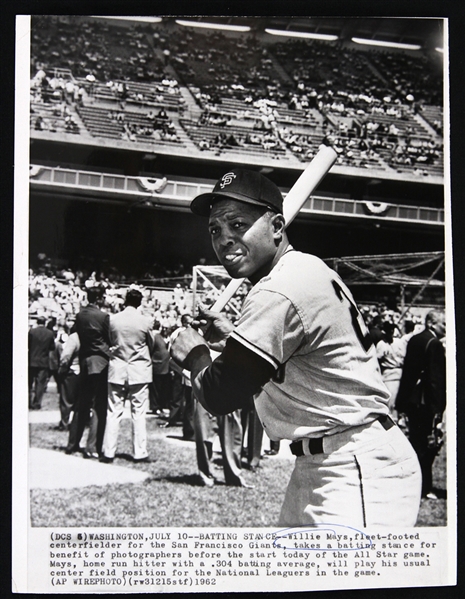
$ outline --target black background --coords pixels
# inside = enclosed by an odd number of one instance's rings
[[[463,532],[461,503],[464,475],[461,457],[464,450],[462,439],[464,388],[464,354],[465,310],[461,307],[464,296],[465,216],[465,122],[464,99],[465,65],[465,4],[459,0],[437,2],[410,0],[361,1],[347,0],[341,3],[334,0],[245,2],[240,1],[182,2],[171,1],[166,3],[115,0],[111,2],[62,0],[58,2],[45,0],[27,1],[3,1],[0,10],[0,139],[1,163],[0,226],[0,267],[2,331],[0,349],[1,414],[0,453],[0,471],[2,490],[0,561],[0,590],[2,597],[11,596],[11,497],[11,401],[21,401],[21,398],[12,398],[11,349],[12,333],[13,246],[14,98],[14,51],[15,17],[19,14],[170,14],[272,15],[359,16],[425,16],[449,18],[450,77],[451,110],[450,115],[452,224],[457,349],[458,471],[459,515],[458,546],[458,587],[414,588],[316,592],[311,596],[329,598],[338,597],[367,599],[392,596],[398,599],[421,599],[463,596]],[[304,597],[304,593],[290,594]],[[235,597],[236,593],[226,594]]]

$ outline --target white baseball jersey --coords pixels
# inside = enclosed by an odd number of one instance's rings
[[[273,439],[297,439],[333,434],[351,427],[369,423],[380,415],[389,413],[387,406],[389,393],[382,380],[375,349],[350,292],[336,273],[317,257],[290,249],[282,257],[268,276],[261,279],[250,292],[244,304],[241,317],[230,336],[277,368],[277,376],[265,384],[255,398],[257,411],[268,436]]]

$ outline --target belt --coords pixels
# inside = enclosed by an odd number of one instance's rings
[[[309,453],[312,455],[320,454],[324,453],[323,448],[323,441],[324,437],[318,437],[316,438],[310,438],[294,442],[290,444],[290,449],[292,454],[298,457],[305,455]],[[395,426],[394,421],[387,415],[382,415],[375,421],[378,421],[386,431]],[[308,452],[303,449],[308,446]]]

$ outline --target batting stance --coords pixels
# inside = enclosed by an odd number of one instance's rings
[[[196,197],[191,204],[191,212],[209,218],[209,229],[213,247],[219,260],[233,278],[246,277],[254,284],[243,306],[241,317],[235,326],[218,313],[207,312],[203,315],[209,324],[204,338],[191,328],[179,335],[171,350],[173,358],[191,373],[194,393],[200,403],[213,414],[224,415],[247,405],[247,399],[253,394],[257,411],[266,433],[273,440],[291,440],[291,451],[297,458],[281,510],[280,525],[295,526],[322,523],[341,524],[359,528],[382,526],[415,526],[420,502],[421,474],[415,452],[404,435],[389,417],[388,392],[382,381],[375,350],[350,292],[339,277],[317,257],[294,250],[284,230],[283,199],[279,190],[270,180],[256,172],[234,168],[217,182],[212,192]],[[208,343],[224,342],[222,353],[212,362]]]

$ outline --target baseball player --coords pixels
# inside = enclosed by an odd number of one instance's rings
[[[268,436],[273,440],[290,439],[292,453],[297,456],[280,515],[280,526],[295,526],[322,523],[349,525],[357,528],[383,526],[414,526],[418,514],[421,490],[421,475],[417,458],[409,442],[389,416],[389,394],[382,380],[374,347],[350,292],[339,277],[317,257],[297,251],[290,245],[284,229],[283,200],[279,189],[262,174],[244,169],[232,169],[218,181],[212,192],[196,197],[191,204],[192,213],[207,217],[213,248],[219,260],[233,278],[247,277],[253,286],[243,305],[241,317],[234,327],[220,314],[209,312],[202,314],[207,325],[204,338],[192,328],[180,334],[172,347],[172,357],[190,371],[195,396],[206,409],[215,414],[226,414],[246,405],[248,398],[253,395],[257,412]],[[212,362],[208,343],[225,345],[221,355]]]

